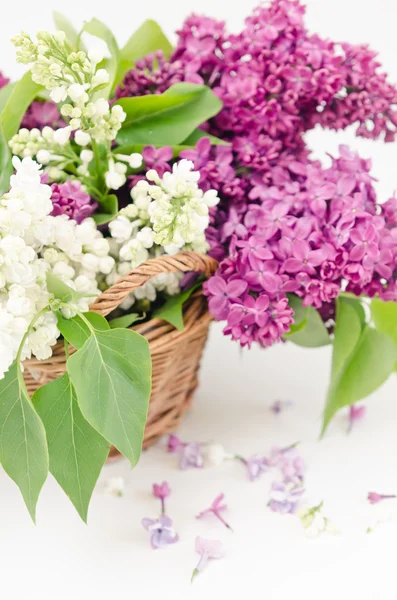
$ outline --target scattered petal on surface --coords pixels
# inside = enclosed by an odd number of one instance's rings
[[[217,540],[211,540],[207,539],[197,536],[195,542],[195,551],[200,555],[200,559],[196,567],[193,572],[191,580],[192,584],[197,575],[201,572],[209,560],[216,559],[220,559],[224,557],[225,553],[224,547],[221,541]]]
[[[119,497],[123,496],[125,489],[125,482],[124,478],[120,476],[121,477],[116,477],[112,478],[105,482],[104,487],[104,493],[107,495]]]

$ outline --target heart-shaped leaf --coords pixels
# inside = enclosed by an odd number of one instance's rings
[[[203,85],[184,83],[179,83],[172,86],[161,95],[149,95],[120,99],[117,103],[121,105],[127,115],[125,122],[117,137],[117,142],[121,145],[137,144],[172,145],[180,144],[201,124],[218,113],[222,106],[221,102],[209,88]]]
[[[16,360],[0,382],[0,461],[5,471],[15,482],[19,486],[25,502],[33,521],[35,521],[36,506],[41,489],[47,477],[48,471],[48,454],[45,429],[26,391],[22,376]]]
[[[151,388],[151,361],[148,341],[143,337],[130,329],[114,329],[107,331],[94,331],[83,347],[70,357],[67,362],[67,369],[76,393],[81,412],[85,418],[106,440],[117,448],[134,465],[138,462],[141,451]]]
[[[184,327],[183,316],[183,304],[187,301],[194,291],[201,287],[203,281],[199,281],[189,289],[177,295],[169,297],[163,305],[153,312],[153,317],[167,321],[180,331],[183,331]]]
[[[331,378],[323,420],[323,433],[336,411],[345,406],[351,405],[368,396],[384,383],[393,370],[397,356],[397,351],[392,339],[388,336],[366,325],[362,326],[359,312],[347,302],[339,298],[334,339],[334,349]]]
[[[57,29],[64,32],[69,43],[74,50],[78,50],[78,45],[79,37],[77,32],[73,26],[67,18],[62,14],[54,10],[53,15],[53,20],[55,25]]]
[[[377,330],[390,336],[393,340],[397,349],[397,303],[393,302],[385,302],[375,298],[371,303],[371,312],[374,324]],[[397,370],[397,364],[396,362],[395,370]]]
[[[121,81],[128,70],[132,69],[136,61],[142,58],[148,54],[159,50],[163,51],[164,56],[168,58],[172,50],[172,46],[163,32],[158,23],[152,20],[147,20],[134,32],[120,52],[120,56],[115,83],[116,85]]]
[[[84,418],[78,405],[75,391],[67,373],[64,376],[40,387],[35,393],[32,400],[46,430],[49,454],[49,465],[50,471],[71,500],[83,520],[86,521],[89,503],[96,483],[109,451],[109,444]]]
[[[94,18],[83,26],[83,30],[90,34],[103,40],[107,45],[109,52],[109,57],[105,58],[99,66],[100,68],[104,68],[109,72],[110,76],[109,84],[101,91],[100,96],[108,98],[113,87],[119,61],[120,53],[117,42],[113,34],[107,26],[99,20]]]
[[[7,142],[18,132],[22,119],[26,111],[32,102],[43,88],[32,80],[30,71],[27,71],[19,81],[15,83],[0,115],[0,124],[3,130],[4,136]]]
[[[328,332],[317,310],[311,306],[305,308],[302,304],[302,300],[296,296],[291,294],[289,297],[289,304],[294,311],[295,324],[291,326],[291,331],[284,336],[285,339],[303,347],[319,347],[330,344],[331,342]]]
[[[56,316],[58,320],[57,325],[59,330],[63,336],[74,348],[79,349],[82,347],[91,335],[91,330],[85,321],[78,315],[69,319],[64,318],[60,313]],[[82,313],[86,320],[88,320],[94,329],[101,331],[109,330],[110,327],[108,322],[105,318],[98,314],[93,312]]]

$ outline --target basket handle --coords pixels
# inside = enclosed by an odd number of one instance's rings
[[[216,260],[206,255],[200,255],[191,251],[185,251],[174,255],[164,255],[146,261],[128,274],[120,279],[112,286],[100,295],[91,306],[90,310],[99,314],[105,316],[111,312],[120,305],[130,292],[142,286],[146,283],[153,277],[161,273],[168,273],[181,271],[184,273],[193,271],[202,272],[206,278],[210,277],[216,270],[218,266]]]

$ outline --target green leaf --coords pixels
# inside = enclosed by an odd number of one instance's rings
[[[25,502],[33,521],[35,521],[36,506],[41,489],[47,477],[48,471],[48,453],[44,426],[36,412],[28,395],[17,362],[14,362],[0,383],[0,461],[4,469],[20,488]]]
[[[66,37],[73,50],[77,50],[79,37],[77,32],[73,26],[67,18],[62,14],[54,10],[53,15],[53,19],[55,26],[58,30],[63,31],[66,35]]]
[[[303,347],[319,347],[330,344],[331,342],[328,332],[317,310],[312,307],[303,307],[301,299],[296,296],[291,294],[289,297],[289,303],[295,314],[295,323],[291,328],[291,332],[284,336],[285,339]]]
[[[218,113],[222,106],[221,102],[209,88],[203,85],[184,83],[179,83],[172,86],[161,95],[149,95],[121,99],[116,103],[121,105],[127,115],[125,122],[117,137],[117,142],[121,145],[137,144],[172,145],[181,144],[198,126]]]
[[[94,488],[104,463],[109,453],[109,445],[106,441],[84,418],[78,405],[75,391],[67,373],[64,376],[41,387],[35,392],[32,401],[44,425],[47,435],[49,455],[49,465],[50,471],[73,503],[82,519],[86,522],[89,503]]]
[[[99,67],[105,69],[109,72],[110,76],[109,84],[106,87],[101,96],[108,98],[113,87],[119,61],[120,53],[116,39],[108,27],[103,23],[95,18],[84,25],[83,30],[90,34],[103,40],[106,44],[110,53],[110,57],[105,59],[100,63]]]
[[[13,86],[10,94],[0,115],[0,124],[3,129],[4,135],[7,142],[16,134],[19,129],[22,119],[26,111],[39,92],[43,88],[32,80],[30,70]]]
[[[56,298],[62,302],[67,303],[78,300],[83,297],[87,296],[78,292],[74,290],[61,280],[59,279],[51,273],[47,273],[46,279],[47,287],[48,291],[53,294],[55,298]]]
[[[161,49],[167,59],[172,51],[172,46],[160,27],[157,22],[151,20],[147,20],[134,32],[120,52],[120,56],[115,83],[116,85],[121,81],[128,70],[132,69],[136,61],[149,54]]]
[[[153,317],[167,321],[180,331],[184,331],[183,314],[183,304],[187,301],[194,291],[201,287],[203,281],[200,281],[184,292],[178,295],[170,296],[163,305],[153,312]]]
[[[338,376],[346,361],[353,351],[356,346],[361,334],[362,328],[359,314],[349,300],[341,298],[337,299],[337,307],[336,322],[334,330],[334,334],[331,377],[334,378]]]
[[[109,323],[110,329],[123,328],[127,328],[136,322],[142,320],[147,317],[145,313],[143,315],[138,313],[129,313],[131,314],[124,315],[120,317],[112,319]]]
[[[102,212],[98,212],[93,215],[93,217],[97,225],[101,225],[109,222],[117,214],[118,210],[118,197],[114,194],[110,194],[102,201],[101,201],[99,205]]]
[[[114,446],[135,465],[138,461],[141,451],[151,389],[151,360],[148,341],[143,337],[130,329],[114,329],[107,331],[95,331],[80,350],[71,356],[67,362],[67,370],[77,394],[79,406],[84,417],[106,440]]]
[[[91,330],[84,320],[78,315],[70,319],[64,318],[59,312],[57,315],[57,325],[59,330],[63,336],[74,348],[79,349],[82,347],[91,335]],[[96,330],[101,331],[109,330],[109,324],[107,320],[99,314],[92,312],[87,312],[82,314]]]
[[[397,349],[397,303],[391,302],[385,302],[375,298],[371,303],[371,313],[374,324],[377,330],[390,336],[393,340]],[[394,369],[397,370],[397,362]]]
[[[0,196],[9,191],[10,187],[10,178],[13,173],[13,168],[11,160],[11,153],[8,144],[6,140],[2,129],[0,124]]]
[[[195,147],[198,141],[203,138],[209,138],[212,145],[225,145],[230,146],[230,143],[227,142],[200,129],[196,129],[183,141],[183,145],[190,147],[191,146]]]
[[[182,151],[187,150],[194,149],[196,146],[196,142],[203,137],[208,137],[213,145],[229,145],[229,144],[220,139],[215,137],[208,134],[204,135],[192,135],[182,144],[178,144],[170,146],[173,152],[173,158],[177,158]],[[124,154],[128,155],[137,152],[142,154],[143,149],[147,146],[147,144],[140,144],[131,144],[119,146],[115,149],[115,153]],[[163,147],[161,144],[151,144],[159,148]],[[198,132],[199,130],[195,130]]]
[[[350,306],[348,311],[345,310],[345,321],[342,329],[342,324],[335,331],[335,342],[341,357],[333,361],[333,371],[323,418],[323,433],[337,410],[345,406],[351,405],[368,396],[385,382],[393,370],[397,356],[397,352],[392,339],[386,335],[368,326],[364,327],[352,351],[347,355],[352,346],[357,335],[357,320],[352,334],[345,330],[351,328],[351,323],[346,320],[348,316],[352,317],[354,312]],[[347,344],[347,348],[343,350],[343,340]],[[341,341],[336,341],[338,336]]]
[[[15,87],[15,83],[8,83],[8,84],[1,88],[0,91],[0,115],[3,110],[14,87]]]

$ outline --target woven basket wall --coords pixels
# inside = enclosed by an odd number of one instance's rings
[[[211,318],[208,312],[206,299],[199,293],[195,293],[184,309],[184,331],[180,332],[167,322],[157,319],[151,320],[131,327],[136,331],[148,339],[152,358],[152,392],[143,446],[146,447],[153,443],[161,436],[177,427],[188,407],[198,382],[197,378],[201,356],[205,345]],[[202,272],[206,278],[215,272],[218,263],[208,256],[198,255],[192,252],[183,252],[173,256],[164,256],[149,260],[121,279],[99,297],[91,307],[91,310],[105,316],[117,308],[131,291],[142,286],[157,274],[181,271],[185,273],[191,271]],[[33,393],[38,387],[64,374],[66,368],[63,342],[53,347],[53,356],[44,362],[33,358],[24,362],[24,376],[29,393]],[[109,458],[116,457],[119,453],[112,447]]]

